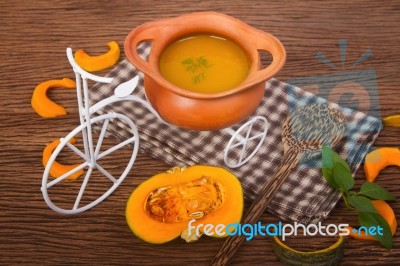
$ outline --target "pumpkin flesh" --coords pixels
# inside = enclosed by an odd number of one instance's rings
[[[400,149],[396,148],[384,147],[375,150],[367,154],[365,158],[364,166],[364,170],[366,177],[367,182],[374,182],[377,177],[382,170],[388,166],[392,165],[400,167]]]
[[[114,41],[110,41],[107,45],[109,49],[107,52],[100,55],[94,56],[89,55],[85,51],[81,49],[76,51],[74,55],[74,58],[78,65],[85,70],[91,72],[101,71],[110,67],[117,63],[120,57],[120,49],[118,43]]]
[[[227,225],[231,223],[240,222],[243,209],[243,193],[241,185],[238,179],[232,174],[223,168],[208,166],[198,166],[187,167],[184,171],[174,171],[171,173],[163,173],[156,175],[139,185],[131,195],[127,203],[126,214],[127,223],[135,235],[147,242],[154,243],[164,243],[172,240],[179,236],[184,230],[188,228],[188,222],[193,219],[197,220],[191,225],[195,226],[199,224],[211,224],[215,226],[219,224]],[[165,207],[172,202],[176,204],[175,208],[171,208]],[[187,194],[181,198],[179,190]],[[152,206],[156,206],[158,210],[151,211]],[[150,204],[151,200],[159,202],[156,204]]]
[[[162,187],[155,190],[150,193],[146,201],[145,206],[147,214],[152,217],[152,218],[165,223],[172,223],[176,222],[189,221],[192,219],[199,219],[219,208],[225,199],[225,190],[221,183],[210,177],[203,177],[184,184],[180,183],[175,186]]]

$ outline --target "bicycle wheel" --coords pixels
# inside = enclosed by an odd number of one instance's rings
[[[96,130],[92,131],[92,158],[88,149],[88,145],[82,149],[69,143],[72,138],[79,139],[87,138],[87,124],[85,123],[77,127],[64,138],[61,139],[60,143],[53,152],[45,168],[42,180],[42,186],[41,188],[44,199],[48,206],[55,211],[65,214],[73,214],[85,211],[97,205],[109,196],[121,184],[128,174],[132,167],[137,156],[139,144],[139,137],[137,128],[131,119],[124,115],[115,113],[108,113],[91,119],[90,124]],[[50,170],[56,159],[72,158],[72,156],[63,155],[64,152],[75,154],[75,162],[77,157],[79,161],[75,168],[54,179],[50,179]],[[115,138],[110,138],[109,128],[114,122],[116,126],[120,123],[124,123],[129,126],[130,132],[125,132],[126,139],[122,139],[119,143],[115,143]],[[118,152],[127,157],[122,166],[116,166],[122,156],[118,156],[118,162],[110,156]],[[68,180],[69,176],[82,169],[86,172],[77,180]],[[54,200],[50,199],[50,190],[54,190],[52,196],[59,202],[53,202]],[[94,189],[89,192],[86,191],[89,184]],[[84,193],[87,198],[83,199]],[[56,188],[66,186],[66,188]]]
[[[225,148],[224,153],[224,161],[227,166],[231,168],[236,168],[241,166],[248,162],[257,152],[263,144],[265,138],[268,131],[268,122],[266,118],[261,116],[256,116],[244,124],[232,134],[232,136]]]

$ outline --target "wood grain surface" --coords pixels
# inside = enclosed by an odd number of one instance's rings
[[[79,124],[75,96],[70,90],[54,90],[48,95],[67,108],[68,116],[52,119],[42,119],[31,109],[30,100],[35,85],[48,79],[74,77],[66,59],[65,48],[84,49],[93,55],[106,52],[106,43],[114,39],[122,46],[125,37],[131,29],[143,23],[157,19],[171,17],[197,11],[216,11],[231,15],[259,29],[272,33],[282,41],[286,48],[288,57],[285,67],[276,77],[284,82],[295,78],[369,69],[375,70],[381,115],[400,113],[400,43],[400,3],[396,1],[293,1],[217,1],[167,1],[163,0],[113,1],[31,1],[25,0],[7,1],[1,0],[0,5],[0,68],[1,74],[0,137],[0,265],[64,264],[79,265],[208,265],[225,240],[203,237],[197,243],[187,244],[179,238],[165,245],[153,245],[145,243],[132,234],[125,221],[124,211],[127,198],[135,187],[148,177],[171,167],[140,153],[127,179],[105,202],[86,212],[71,216],[61,215],[49,209],[44,201],[40,190],[43,171],[41,156],[44,146],[52,140],[64,136]],[[348,239],[345,244],[345,255],[342,265],[398,265],[400,258],[400,240],[398,231],[394,238],[394,248],[389,251],[380,247],[377,243]],[[281,265],[272,250],[270,238],[257,237],[243,245],[232,261],[232,265]],[[390,166],[382,172],[378,182],[400,199],[400,169]],[[400,128],[384,128],[376,142],[376,146],[399,147]],[[315,249],[328,245],[332,241],[320,236],[290,240],[294,248]],[[341,201],[330,215],[326,223],[356,222],[356,216],[348,212]],[[346,63],[342,67],[338,44],[338,39],[348,39]],[[109,169],[120,170],[117,166],[127,156],[127,151],[112,157],[108,163]],[[315,54],[319,51],[326,55],[338,68],[332,69],[315,59]],[[352,67],[353,63],[369,48],[374,55],[361,64]],[[63,203],[74,187],[61,190],[53,198]],[[261,219],[264,224],[278,220],[267,213]],[[103,190],[104,181],[90,187],[94,193]],[[356,177],[358,187],[365,177],[361,168]],[[400,204],[390,203],[399,218]],[[315,91],[316,87],[309,87],[309,91]]]

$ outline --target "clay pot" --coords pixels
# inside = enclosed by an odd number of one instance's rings
[[[175,125],[185,128],[199,130],[214,130],[228,127],[250,116],[257,108],[264,94],[265,82],[278,72],[284,65],[286,58],[285,49],[278,39],[267,33],[253,28],[237,19],[223,14],[212,12],[200,12],[181,16],[176,18],[165,19],[147,23],[132,30],[126,38],[124,46],[126,56],[131,63],[144,73],[145,92],[150,103],[165,120]],[[159,59],[165,47],[172,42],[187,36],[202,33],[221,36],[236,42],[246,53],[251,63],[246,79],[236,87],[223,92],[210,94],[192,92],[180,88],[167,81],[161,74],[159,70]],[[142,60],[137,51],[137,46],[143,42],[151,42],[152,44],[148,61]],[[272,63],[264,69],[260,69],[260,61],[259,50],[268,51],[272,56]]]

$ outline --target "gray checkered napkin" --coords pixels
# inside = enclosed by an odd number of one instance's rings
[[[161,122],[141,104],[126,101],[113,104],[101,110],[102,113],[112,111],[124,114],[131,118],[137,126],[139,131],[141,151],[172,166],[200,164],[214,165],[226,167],[223,158],[225,147],[231,137],[226,131],[199,131],[187,130],[173,126],[167,126]],[[325,99],[316,96],[299,88],[271,78],[266,84],[265,95],[254,115],[266,117],[269,123],[269,128],[267,136],[260,149],[253,158],[240,168],[230,169],[241,181],[247,199],[254,199],[265,182],[272,176],[283,158],[283,146],[281,140],[281,127],[291,108],[309,103],[326,103]],[[298,166],[291,174],[266,209],[284,220],[306,223],[317,222],[327,217],[330,212],[340,198],[340,194],[325,182],[318,166],[321,162],[320,157],[311,161],[306,162]],[[381,122],[377,119],[356,111],[341,107],[333,103],[328,103],[331,107],[340,109],[345,116],[346,123],[345,136],[342,141],[335,146],[335,150],[345,157],[348,162],[354,162],[351,166],[353,174],[357,171],[363,158],[370,148],[381,130]],[[115,78],[111,84],[94,84],[90,90],[91,102],[97,102],[113,94],[114,89],[117,85],[138,75],[140,76],[139,84],[133,94],[145,100],[143,81],[143,74],[139,71],[126,60],[122,60],[107,76]],[[125,125],[121,124],[109,128],[110,132],[117,138],[126,138],[124,129]],[[139,49],[142,56],[147,56],[151,46],[144,45]],[[250,143],[247,149],[251,151],[257,143]],[[248,120],[232,127],[234,131]],[[253,130],[261,130],[258,125],[256,124]]]

